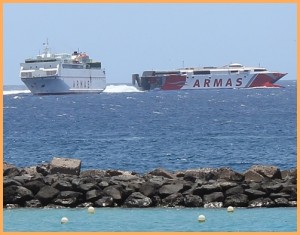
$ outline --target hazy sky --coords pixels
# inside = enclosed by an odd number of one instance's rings
[[[131,83],[131,73],[141,73],[145,70],[158,69],[175,69],[184,66],[188,67],[199,66],[222,66],[236,61],[244,65],[265,67],[270,70],[289,73],[284,79],[296,79],[296,4],[147,4],[100,4],[4,4],[4,85],[18,85],[22,83],[19,77],[19,65],[26,58],[36,56],[43,48],[43,44],[47,38],[53,53],[71,53],[76,50],[88,53],[94,60],[101,61],[107,75],[107,83]]]

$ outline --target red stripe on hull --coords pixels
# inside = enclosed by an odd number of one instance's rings
[[[270,74],[258,74],[254,80],[250,85],[249,87],[282,87],[279,85],[273,84],[281,78],[287,74],[277,73],[272,73]]]
[[[185,84],[186,80],[186,76],[174,75],[169,75],[171,76],[167,76],[165,82],[162,86],[161,89],[164,90],[180,90]]]

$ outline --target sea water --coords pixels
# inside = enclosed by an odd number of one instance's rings
[[[104,93],[98,94],[55,96],[34,96],[24,87],[4,87],[4,160],[19,167],[32,166],[50,161],[55,156],[82,159],[82,170],[93,169],[115,169],[145,173],[159,167],[172,171],[176,171],[206,167],[229,167],[241,173],[255,164],[275,165],[282,170],[296,167],[296,81],[280,81],[285,88],[255,89],[240,89],[181,91],[164,91],[140,92],[133,87],[126,85],[109,85]],[[234,213],[228,214],[225,209],[176,209],[158,208],[138,209],[104,208],[97,210],[94,215],[88,215],[86,209],[22,209],[4,210],[4,231],[11,231],[296,231],[296,208],[248,209],[236,209]],[[206,215],[206,222],[200,224],[197,220],[200,213]],[[63,215],[69,218],[69,223],[61,225],[60,220]]]
[[[34,96],[23,88],[19,90],[4,90],[4,161],[19,166],[31,166],[51,161],[54,156],[82,159],[82,170],[89,169],[117,169],[144,173],[160,167],[171,171],[205,167],[229,167],[237,171],[243,171],[255,164],[277,165],[281,170],[296,167],[296,81],[283,81],[284,88],[258,89],[242,89],[170,91],[138,92],[134,87],[125,85],[110,85],[104,93],[98,94],[47,96]]]
[[[114,208],[96,208],[94,214],[89,214],[86,208],[84,209],[6,209],[4,212],[4,231],[81,231],[100,232],[109,231],[120,232],[139,231],[143,232],[152,231],[180,231],[184,232],[211,231],[231,231],[235,232],[248,231],[256,232],[263,231],[296,231],[296,208],[257,208],[251,209],[239,208],[235,208],[234,212],[229,213],[225,208],[221,209],[187,208],[158,208],[136,209]],[[205,215],[205,222],[198,222],[199,215]],[[68,223],[62,225],[60,220],[64,217],[68,218]]]

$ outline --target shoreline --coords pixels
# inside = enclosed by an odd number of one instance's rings
[[[214,168],[199,168],[172,172],[159,168],[143,174],[139,174],[130,171],[110,170],[87,170],[81,171],[81,160],[68,158],[54,157],[50,163],[29,167],[19,168],[4,162],[3,176],[4,197],[3,208],[83,208],[91,206],[96,207],[119,207],[132,208],[165,207],[182,207],[223,208],[228,206],[249,208],[266,207],[297,207],[297,172],[296,168],[281,171],[277,166],[254,165],[242,173],[234,171],[228,167]]]

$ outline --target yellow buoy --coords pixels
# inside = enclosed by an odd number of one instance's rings
[[[88,213],[93,214],[95,213],[95,211],[94,207],[90,206],[89,208],[88,206]]]
[[[199,215],[198,217],[198,221],[201,222],[205,222],[206,219],[204,215]]]
[[[61,220],[61,224],[64,224],[68,222],[68,218],[66,217],[62,217]]]
[[[228,206],[227,211],[228,212],[234,212],[234,208],[232,206]]]

